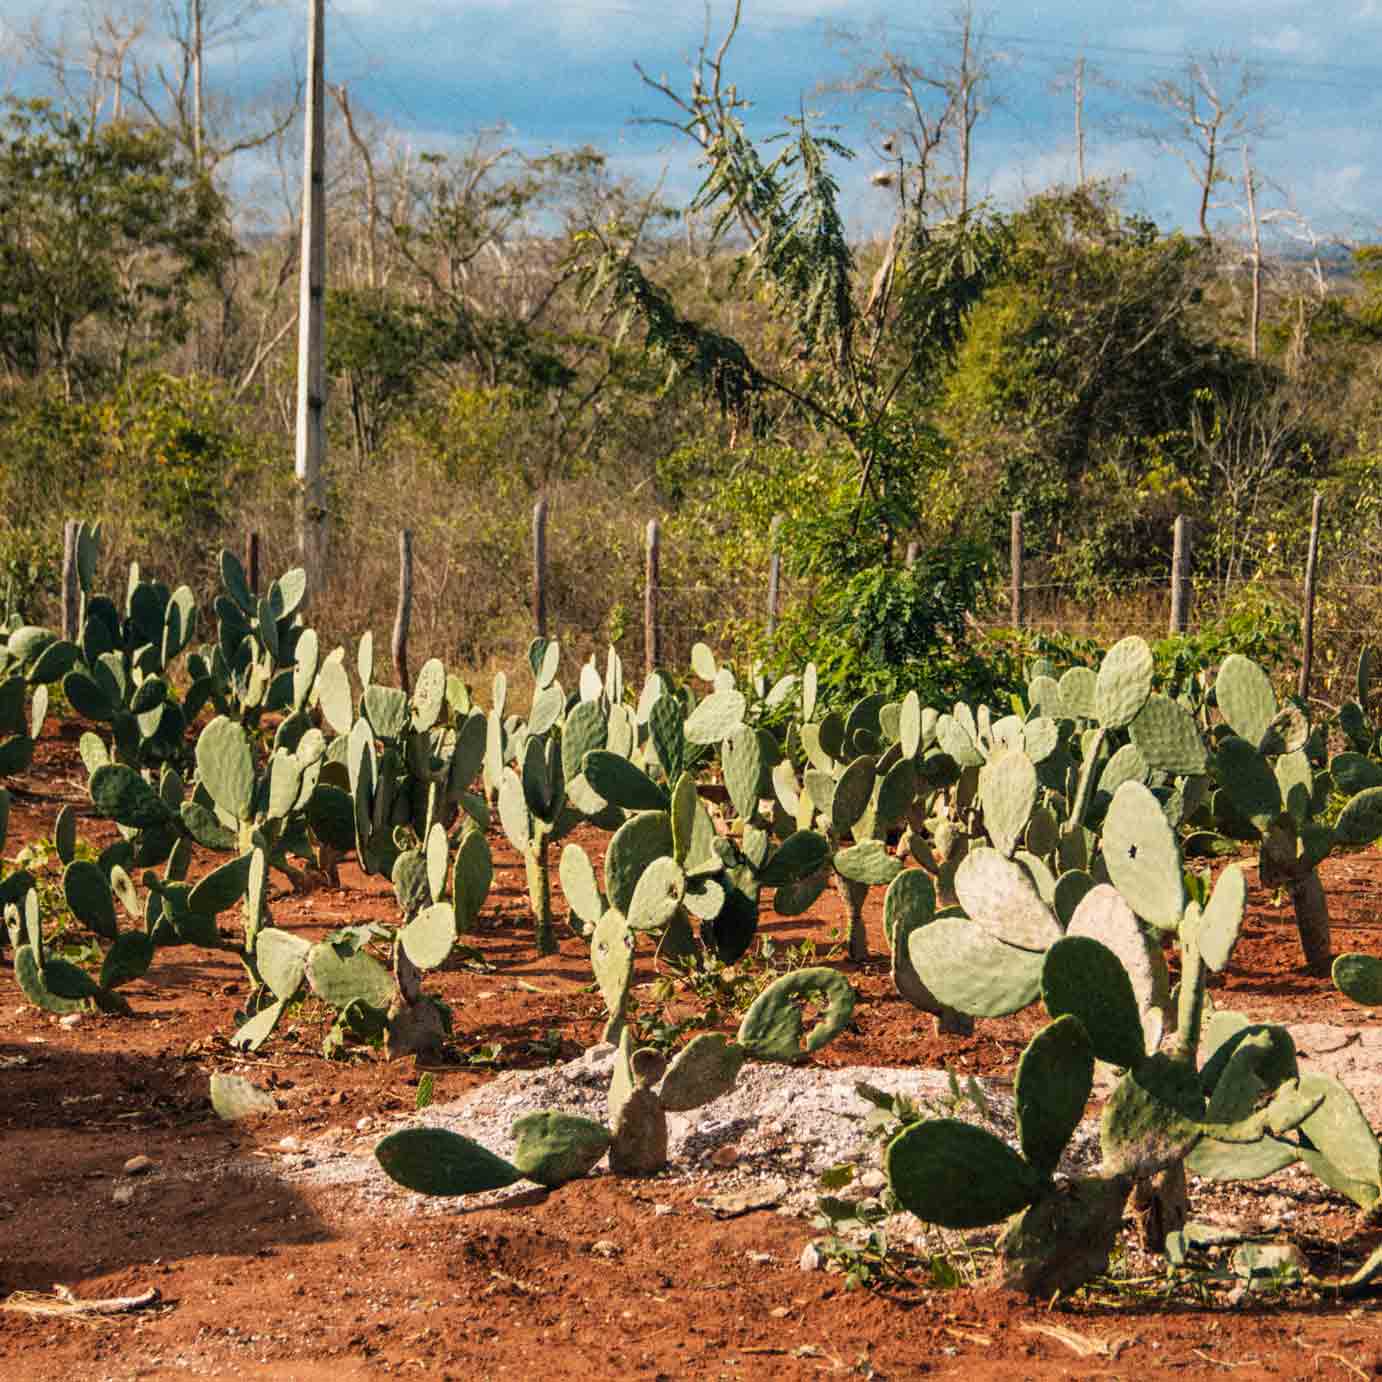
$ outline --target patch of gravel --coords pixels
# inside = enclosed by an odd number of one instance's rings
[[[668,1170],[642,1183],[657,1214],[677,1211],[659,1202],[659,1187],[688,1186],[711,1198],[741,1194],[784,1215],[810,1216],[818,1199],[822,1172],[846,1162],[858,1168],[847,1198],[875,1195],[883,1188],[879,1143],[865,1123],[872,1107],[855,1090],[860,1083],[910,1098],[929,1115],[954,1117],[986,1127],[1015,1147],[1016,1128],[1010,1084],[978,1080],[984,1108],[968,1098],[955,1101],[947,1072],[883,1067],[794,1067],[749,1063],[731,1093],[687,1114],[670,1114]],[[397,1120],[374,1119],[353,1135],[339,1132],[290,1148],[263,1166],[265,1171],[300,1183],[347,1188],[368,1202],[394,1202],[407,1212],[446,1216],[505,1204],[517,1207],[546,1191],[524,1186],[456,1199],[425,1197],[405,1191],[383,1175],[372,1149],[385,1134],[406,1126],[438,1126],[468,1136],[501,1156],[513,1155],[512,1124],[526,1113],[549,1108],[605,1122],[615,1048],[604,1044],[567,1063],[540,1070],[508,1072],[463,1097]],[[1330,1073],[1348,1086],[1375,1127],[1382,1111],[1382,1029],[1302,1024],[1291,1028],[1305,1068]],[[1304,1204],[1327,1201],[1330,1193],[1299,1166],[1251,1185],[1197,1186],[1197,1210],[1275,1211],[1284,1226]],[[1090,1174],[1100,1162],[1097,1118],[1088,1118],[1077,1130],[1058,1169],[1067,1176]],[[926,1230],[908,1215],[890,1218],[885,1227],[899,1241],[922,1242]],[[603,1161],[594,1174],[609,1174]]]
[[[823,1171],[847,1161],[859,1167],[859,1189],[880,1190],[879,1142],[868,1135],[866,1120],[872,1106],[855,1091],[861,1081],[890,1094],[904,1094],[933,1115],[954,1117],[985,1126],[1012,1144],[1017,1139],[1012,1096],[992,1083],[980,1082],[984,1111],[968,1098],[955,1102],[946,1072],[878,1067],[794,1067],[749,1063],[731,1093],[687,1114],[669,1114],[669,1166],[651,1185],[704,1180],[713,1194],[772,1187],[779,1212],[796,1214],[813,1210]],[[450,1200],[411,1195],[386,1178],[371,1153],[375,1141],[401,1126],[437,1126],[463,1134],[502,1156],[513,1155],[512,1124],[526,1113],[547,1108],[605,1121],[615,1047],[593,1046],[576,1060],[542,1070],[507,1073],[456,1101],[435,1105],[413,1117],[371,1126],[353,1147],[324,1141],[306,1145],[303,1158],[284,1157],[283,1173],[315,1184],[349,1186],[368,1199],[402,1198],[424,1212],[448,1212],[502,1203],[515,1197],[514,1189]],[[1069,1174],[1087,1174],[1099,1160],[1097,1125],[1088,1121],[1071,1141],[1060,1169]]]

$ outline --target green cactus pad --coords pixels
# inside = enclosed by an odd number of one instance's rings
[[[884,1154],[884,1168],[891,1191],[907,1210],[923,1221],[954,1229],[970,1229],[998,1223],[1032,1203],[1048,1185],[1048,1179],[993,1134],[955,1119],[933,1119],[909,1125],[889,1142]]]
[[[610,804],[629,811],[666,811],[668,807],[668,793],[626,758],[602,749],[589,751],[584,757],[581,770],[592,788]]]
[[[559,878],[562,890],[571,911],[586,927],[594,927],[605,913],[605,901],[600,892],[593,866],[585,850],[575,843],[564,846],[559,865]]]
[[[316,683],[319,704],[323,715],[330,727],[339,735],[349,734],[355,718],[355,710],[349,676],[341,659],[329,657],[321,664]]]
[[[735,690],[716,690],[702,701],[685,721],[683,729],[685,740],[691,744],[717,745],[743,728],[747,704],[743,694]]]
[[[1111,885],[1098,885],[1088,892],[1075,910],[1066,934],[1093,939],[1109,949],[1118,959],[1128,976],[1139,1012],[1144,1015],[1153,1007],[1164,1001],[1163,982],[1165,967],[1158,944],[1147,935],[1121,893]]]
[[[935,890],[931,879],[923,870],[903,868],[890,884],[884,899],[883,918],[885,935],[891,943],[900,924],[907,935],[920,926],[926,925],[934,919],[936,908]]]
[[[686,876],[673,857],[665,855],[651,861],[638,878],[627,912],[627,925],[633,931],[648,931],[659,930],[668,925],[679,909],[686,890]]]
[[[422,911],[398,933],[398,939],[408,958],[418,969],[427,970],[438,968],[450,954],[456,938],[455,914],[451,904],[435,903]]]
[[[1062,713],[1065,718],[1092,720],[1096,718],[1096,700],[1097,674],[1093,669],[1081,666],[1069,668],[1062,676],[1059,683]]]
[[[819,1049],[835,1037],[849,1022],[855,1005],[855,992],[839,972],[829,968],[819,967],[789,972],[770,984],[752,1004],[740,1025],[736,1041],[753,1059],[792,1063]],[[825,1009],[815,1026],[804,1037],[802,1002],[823,1004]]]
[[[188,905],[191,910],[213,917],[232,906],[243,897],[247,889],[252,855],[247,853],[223,864],[204,876],[194,887],[188,897]]]
[[[407,850],[397,856],[391,871],[391,880],[400,909],[406,919],[411,919],[433,900],[431,893],[425,856],[418,850]]]
[[[381,1167],[391,1179],[408,1189],[421,1194],[440,1196],[459,1196],[504,1188],[523,1178],[518,1168],[466,1137],[440,1128],[414,1128],[401,1130],[386,1137],[375,1146],[374,1153]]]
[[[1193,714],[1181,704],[1161,695],[1152,695],[1128,727],[1132,742],[1150,768],[1179,776],[1205,773],[1208,753]]]
[[[1240,865],[1232,864],[1223,870],[1205,907],[1195,926],[1195,940],[1202,959],[1215,972],[1221,972],[1226,967],[1237,939],[1243,917],[1246,898],[1246,884]]]
[[[1303,751],[1294,751],[1279,755],[1274,765],[1274,771],[1284,809],[1289,812],[1298,825],[1308,821],[1312,812],[1314,793],[1314,775],[1307,754]]]
[[[89,788],[93,803],[100,814],[111,818],[121,825],[140,830],[164,825],[172,818],[169,808],[155,790],[134,770],[123,764],[107,763],[93,771]]]
[[[1267,675],[1259,666],[1241,654],[1231,654],[1221,664],[1215,683],[1215,694],[1220,711],[1235,734],[1245,740],[1255,749],[1259,745],[1277,713],[1277,702]]]
[[[246,820],[252,817],[255,780],[253,757],[248,737],[240,724],[225,717],[216,717],[197,737],[196,756],[199,778],[220,810],[236,820]]]
[[[378,739],[398,739],[406,732],[411,720],[411,711],[407,696],[401,689],[367,684],[361,701],[362,713]]]
[[[1335,826],[1335,836],[1339,843],[1347,845],[1361,845],[1370,843],[1382,837],[1382,786],[1361,791],[1347,803],[1341,813]]]
[[[1070,1138],[1080,1122],[1093,1085],[1094,1055],[1087,1034],[1077,1018],[1067,1014],[1042,1029],[1030,1042],[1019,1061],[1014,1088],[1015,1109],[1022,1153],[1035,1170],[1046,1176],[1052,1175]]]
[[[149,970],[154,954],[153,938],[143,932],[131,931],[118,935],[104,957],[99,982],[101,988],[110,991],[122,985],[140,978]]]
[[[1097,1058],[1126,1069],[1138,1066],[1145,1058],[1144,1035],[1140,1012],[1131,980],[1119,958],[1104,944],[1084,936],[1070,936],[1057,941],[1046,954],[1041,976],[1041,997],[1052,1018],[1072,1014],[1080,1019]]]
[[[1011,857],[1026,829],[1037,800],[1038,784],[1035,765],[1023,751],[1009,751],[980,769],[979,790],[985,828],[993,845],[1001,854]]]
[[[1333,962],[1332,975],[1334,984],[1344,995],[1357,1004],[1371,1007],[1382,1006],[1382,959],[1368,954],[1350,952],[1341,955]]]
[[[671,821],[666,811],[648,811],[631,816],[612,836],[606,853],[605,866],[606,891],[610,904],[624,915],[628,915],[639,879],[653,860],[663,856],[674,856]]]
[[[638,1085],[628,1092],[612,1119],[612,1137],[609,1149],[610,1168],[617,1175],[641,1176],[655,1174],[667,1166],[668,1134],[666,1115],[654,1091],[644,1085]]]
[[[63,890],[67,905],[77,919],[104,938],[114,940],[118,933],[118,924],[110,885],[106,875],[96,864],[75,859],[63,872]]]
[[[592,1170],[609,1148],[612,1134],[603,1124],[575,1115],[554,1111],[542,1111],[526,1115],[515,1122],[512,1131],[516,1144],[513,1164],[525,1179],[553,1188],[582,1177]]]
[[[1079,904],[1087,893],[1096,885],[1092,876],[1083,870],[1073,869],[1060,874],[1056,881],[1052,904],[1056,917],[1063,928],[1067,928]]]
[[[857,824],[868,808],[874,790],[877,760],[871,756],[863,755],[851,761],[836,782],[829,808],[831,830],[836,837],[844,836]]]
[[[591,939],[591,960],[593,972],[613,1025],[621,1019],[632,980],[634,939],[622,913],[610,907],[596,924]]]
[[[970,849],[955,871],[954,888],[957,899],[975,926],[1009,945],[1041,952],[1062,935],[1059,924],[1039,895],[1029,873],[1018,863],[1005,857],[995,849],[980,846]]]
[[[961,768],[976,768],[981,766],[985,760],[972,735],[952,714],[943,714],[938,717],[935,729],[938,747]]]
[[[243,1077],[215,1072],[210,1077],[210,1098],[214,1110],[224,1121],[236,1121],[254,1116],[270,1115],[277,1112],[277,1105],[272,1095],[256,1086]]]
[[[1184,1158],[1201,1138],[1204,1102],[1195,1070],[1158,1052],[1140,1063],[1119,1081],[1105,1106],[1100,1124],[1104,1174],[1143,1177],[1155,1175]]]
[[[15,949],[13,962],[15,978],[21,991],[30,1002],[41,1009],[61,1015],[81,1011],[85,1005],[81,999],[62,996],[49,987],[44,970],[40,966],[37,953],[32,945],[24,944]]]
[[[1352,752],[1343,752],[1334,756],[1329,762],[1329,773],[1339,791],[1351,796],[1367,789],[1382,787],[1382,764],[1361,754]]]
[[[498,804],[500,821],[506,836],[515,850],[522,854],[526,852],[532,839],[532,823],[521,780],[512,768],[505,767],[499,783]]]
[[[733,1089],[747,1054],[741,1047],[731,1043],[720,1033],[703,1033],[693,1038],[672,1060],[658,1088],[658,1095],[663,1108],[669,1112],[686,1112],[711,1102]]]
[[[1347,1196],[1366,1211],[1382,1202],[1382,1148],[1356,1101],[1346,1088],[1330,1076],[1308,1072],[1300,1078],[1300,1094],[1308,1099],[1323,1096],[1322,1105],[1299,1126],[1309,1146],[1302,1149],[1301,1158],[1315,1175],[1333,1189]]]
[[[372,1008],[386,1009],[395,995],[395,984],[389,972],[370,955],[350,946],[325,940],[312,946],[307,959],[306,972],[314,992],[331,1007],[342,1009],[359,999]]]
[[[1155,796],[1142,783],[1126,782],[1116,792],[1105,819],[1102,846],[1103,856],[1110,878],[1139,917],[1157,927],[1170,930],[1177,926],[1186,903],[1180,851],[1176,838]]]
[[[298,992],[305,978],[307,959],[312,946],[300,938],[275,927],[269,926],[260,930],[255,940],[255,962],[260,974],[276,999],[289,1002]]]
[[[866,840],[861,843],[836,852],[833,857],[833,865],[837,873],[850,882],[867,886],[888,885],[903,870],[901,861],[889,853],[883,843],[877,840]]]
[[[1114,645],[1105,655],[1096,677],[1093,699],[1094,716],[1106,730],[1127,727],[1143,709],[1151,693],[1153,672],[1153,658],[1149,645],[1141,637],[1131,636]]]
[[[1004,943],[964,918],[942,916],[913,932],[907,944],[913,969],[937,1001],[944,1006],[977,1017],[1004,1017],[1030,1004],[1039,996],[1043,954]]]
[[[781,916],[797,916],[807,912],[829,885],[829,876],[823,872],[778,888],[774,897],[774,910]]]
[[[815,830],[794,831],[768,859],[758,875],[758,882],[765,887],[782,887],[812,876],[827,863],[831,855],[829,841]]]
[[[287,1006],[286,1002],[279,1000],[268,1006],[240,1026],[229,1039],[229,1044],[235,1049],[253,1052],[259,1050],[273,1033]]]
[[[493,865],[489,846],[483,831],[476,828],[468,828],[462,833],[452,869],[452,900],[457,934],[466,934],[472,929],[488,895],[493,879]]]

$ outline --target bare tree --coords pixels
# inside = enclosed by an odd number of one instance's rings
[[[1180,76],[1160,79],[1143,88],[1142,97],[1161,112],[1159,118],[1140,131],[1162,151],[1173,153],[1184,162],[1200,192],[1197,220],[1202,237],[1212,239],[1209,218],[1217,186],[1233,177],[1225,165],[1230,156],[1269,132],[1267,116],[1252,101],[1261,84],[1260,72],[1234,55],[1215,52],[1203,58],[1187,57]]]

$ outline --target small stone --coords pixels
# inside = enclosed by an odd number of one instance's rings
[[[302,1148],[302,1143],[297,1137],[289,1135],[282,1138],[278,1144],[279,1149],[285,1152],[299,1152]]]
[[[338,1106],[344,1105],[348,1100],[348,1095],[346,1090],[339,1090],[329,1096],[327,1101],[329,1105]]]
[[[736,1164],[741,1156],[738,1146],[731,1144],[727,1144],[716,1148],[711,1154],[710,1160],[716,1167],[727,1168]]]
[[[129,1205],[134,1200],[134,1187],[126,1184],[115,1186],[112,1195],[112,1200],[117,1205]]]
[[[771,1264],[774,1260],[773,1254],[769,1252],[759,1251],[749,1251],[746,1254],[748,1260],[755,1265],[764,1265]]]
[[[124,1164],[124,1174],[132,1176],[144,1174],[154,1169],[156,1164],[152,1158],[142,1153],[129,1158]]]
[[[372,1126],[373,1120],[368,1114],[357,1120],[355,1127],[357,1131],[363,1132],[367,1130]]]
[[[12,1202],[6,1201],[0,1201],[0,1218],[4,1218],[12,1216],[15,1212],[16,1207]]]
[[[610,1240],[599,1240],[592,1243],[590,1247],[591,1254],[607,1258],[613,1258],[621,1255],[622,1249],[618,1244]]]
[[[83,1021],[83,1013],[70,1013],[60,1018],[58,1025],[65,1030],[71,1030],[75,1029],[81,1025]]]
[[[860,1189],[867,1193],[872,1194],[884,1189],[887,1183],[885,1174],[880,1170],[875,1168],[864,1172],[858,1177],[857,1183]]]
[[[772,1318],[781,1319],[787,1318],[791,1313],[791,1307],[785,1306],[781,1306],[773,1308],[769,1313]]]
[[[799,1259],[799,1268],[803,1271],[816,1271],[822,1269],[823,1261],[822,1256],[814,1243],[808,1243],[803,1249]]]
[[[673,1205],[664,1203],[655,1203],[653,1213],[657,1217],[667,1216],[675,1213],[675,1208]]]

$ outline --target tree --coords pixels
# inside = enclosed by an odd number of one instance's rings
[[[234,253],[222,200],[209,181],[178,157],[164,133],[113,121],[93,130],[45,102],[10,102],[0,134],[0,355],[10,372],[31,377],[50,365],[58,371],[69,399],[85,374],[124,376],[141,347],[151,351],[184,338],[190,327],[189,310],[197,282],[213,279]],[[83,328],[98,322],[110,330],[105,338],[84,343]]]
[[[910,199],[902,204],[886,256],[870,279],[861,273],[842,221],[831,161],[852,156],[838,141],[815,132],[806,111],[788,121],[779,152],[769,160],[745,132],[741,114],[747,103],[725,76],[725,59],[740,19],[737,5],[728,33],[713,54],[703,46],[685,94],[638,71],[679,113],[662,121],[697,143],[708,172],[689,210],[713,216],[713,246],[734,230],[748,239],[734,281],[744,298],[764,302],[791,343],[785,359],[755,358],[741,341],[683,312],[670,292],[651,278],[617,228],[587,233],[581,273],[591,299],[604,299],[628,329],[641,328],[643,350],[666,369],[668,385],[691,380],[739,428],[764,436],[793,426],[813,429],[825,439],[820,464],[836,472],[819,489],[825,504],[791,523],[785,550],[799,574],[815,579],[818,605],[800,621],[816,636],[840,637],[864,652],[888,643],[868,621],[876,615],[898,628],[940,627],[943,622],[917,617],[920,605],[938,600],[937,587],[913,580],[897,562],[899,542],[918,524],[919,475],[944,465],[943,449],[918,409],[961,336],[966,314],[1006,252],[1002,229],[976,211],[933,226]],[[866,656],[831,659],[842,672],[837,691],[855,690],[886,670]],[[979,564],[964,564],[962,578],[970,583]],[[917,647],[914,662],[933,650]]]
[[[1227,161],[1249,142],[1267,133],[1267,118],[1250,103],[1262,80],[1256,68],[1229,54],[1213,52],[1204,58],[1186,57],[1181,76],[1159,79],[1143,89],[1143,98],[1158,109],[1161,117],[1142,131],[1159,148],[1181,158],[1200,192],[1197,217],[1201,236],[1211,239],[1209,216],[1216,187],[1232,178]]]

